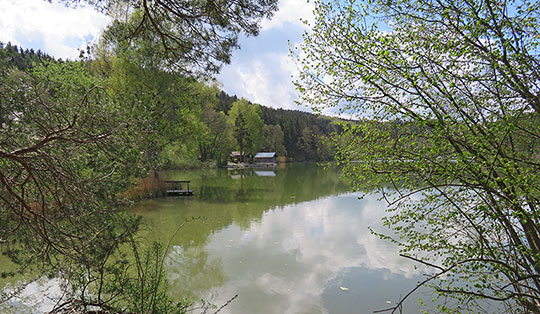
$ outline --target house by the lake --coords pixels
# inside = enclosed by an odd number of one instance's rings
[[[277,161],[277,156],[276,152],[258,152],[254,157],[254,162],[258,164],[275,164]]]

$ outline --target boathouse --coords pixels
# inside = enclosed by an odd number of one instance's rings
[[[259,152],[255,155],[254,160],[254,162],[258,164],[265,164],[274,163],[275,165],[277,156],[276,152]]]

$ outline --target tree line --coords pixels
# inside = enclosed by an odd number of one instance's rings
[[[152,97],[163,97],[159,102],[161,112],[150,112],[161,116],[160,128],[146,134],[161,137],[154,139],[156,145],[151,152],[145,152],[149,156],[153,153],[163,168],[185,168],[200,167],[207,163],[225,164],[231,151],[235,150],[240,151],[245,141],[249,142],[245,149],[246,155],[261,151],[271,151],[292,161],[327,161],[333,159],[334,149],[328,138],[340,128],[334,123],[334,119],[296,110],[276,109],[260,105],[229,95],[214,85],[207,85],[179,74],[172,75],[163,70],[156,73],[141,72],[123,76],[124,82],[119,82],[118,73],[113,70],[126,71],[117,66],[110,68],[111,60],[97,60],[86,58],[84,62],[88,66],[89,75],[108,79],[110,86],[132,91],[131,97],[137,97],[141,100],[148,96],[149,91],[156,94]],[[14,67],[25,72],[44,63],[64,63],[69,61],[56,60],[43,52],[19,48],[15,45],[1,43],[0,48],[0,59],[5,67]],[[139,65],[127,63],[123,66],[130,66],[134,70]],[[150,79],[140,80],[138,76],[150,75]],[[167,90],[176,90],[175,94],[168,94]],[[244,137],[241,129],[246,129]],[[157,84],[164,84],[159,89]]]

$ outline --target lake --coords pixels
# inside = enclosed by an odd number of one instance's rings
[[[340,176],[339,168],[333,167],[325,170],[315,164],[301,163],[272,169],[168,171],[161,175],[170,180],[191,180],[191,188],[196,191],[193,197],[168,197],[143,201],[132,210],[143,217],[148,226],[144,233],[146,238],[167,243],[178,227],[187,220],[196,218],[184,225],[172,241],[166,262],[171,297],[187,296],[197,300],[202,298],[220,306],[235,295],[239,296],[219,313],[330,313],[369,313],[391,306],[424,278],[414,263],[400,257],[396,246],[371,234],[368,227],[385,232],[380,220],[385,210],[385,203],[372,195],[359,200],[362,193],[352,192]],[[410,298],[403,309],[403,313],[419,313],[421,308],[430,312],[434,310],[419,305],[418,297],[427,302],[433,297],[424,289]]]

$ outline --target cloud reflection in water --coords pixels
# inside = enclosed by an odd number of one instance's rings
[[[384,232],[381,220],[384,214],[385,204],[377,200],[375,196],[358,199],[359,194],[352,193],[329,197],[294,205],[289,205],[265,212],[260,220],[252,223],[246,229],[233,224],[213,234],[204,250],[209,254],[204,258],[214,265],[218,262],[228,280],[218,280],[223,285],[215,285],[208,294],[217,296],[214,303],[221,304],[234,295],[239,294],[238,298],[223,310],[227,313],[345,313],[354,309],[355,313],[370,313],[375,310],[387,307],[386,300],[396,301],[418,282],[419,270],[415,269],[413,263],[400,257],[396,246],[371,234],[367,226]],[[348,291],[339,290],[344,285],[350,286]],[[415,297],[410,307],[417,308]]]

